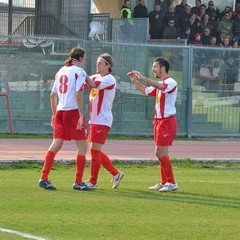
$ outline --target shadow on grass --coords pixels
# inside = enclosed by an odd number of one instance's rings
[[[175,191],[176,192],[161,193],[157,191],[139,190],[129,190],[120,188],[122,189],[113,190],[109,191],[107,190],[99,189],[96,191],[91,191],[91,193],[100,194],[105,193],[103,194],[113,197],[114,193],[117,198],[121,197],[125,198],[129,198],[141,200],[147,199],[145,200],[159,201],[174,202],[195,205],[202,205],[214,207],[218,207],[230,209],[240,209],[240,198],[233,197],[229,198],[225,196],[221,195],[207,194],[189,192]]]

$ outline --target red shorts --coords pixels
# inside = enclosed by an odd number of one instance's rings
[[[86,140],[86,121],[84,116],[84,121],[83,128],[80,130],[76,130],[77,125],[79,118],[79,114],[78,110],[70,110],[68,111],[57,111],[55,115],[54,121],[54,125],[53,129],[54,129],[53,133],[53,137],[55,138],[67,140]]]
[[[155,145],[158,146],[171,146],[177,131],[177,127],[178,127],[176,118],[174,117],[176,116],[170,116],[170,117],[162,119],[155,119],[154,122],[154,137]]]
[[[90,126],[88,136],[88,140],[89,142],[93,142],[103,144],[105,143],[108,133],[110,129],[110,127],[105,125],[90,124]]]

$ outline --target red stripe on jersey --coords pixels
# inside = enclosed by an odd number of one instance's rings
[[[115,84],[111,85],[104,89],[110,90],[114,88],[115,86]]]
[[[92,107],[92,101],[94,100],[90,100],[89,114],[91,116],[89,116],[91,120]]]
[[[148,96],[155,97],[157,96],[157,90],[156,87],[153,91],[148,94]]]
[[[176,90],[177,86],[176,85],[173,89],[168,92],[168,93],[172,93]]]
[[[101,83],[101,81],[95,81],[93,80],[95,84],[96,89]]]
[[[101,109],[103,101],[104,95],[104,90],[99,90],[98,101],[97,111],[97,115],[98,115]]]
[[[83,86],[79,87],[81,88],[77,90],[79,91],[83,91],[84,89],[84,84],[81,85]],[[75,78],[76,82],[78,78],[79,77],[77,73],[75,73]]]
[[[84,85],[83,83],[79,91],[83,91],[84,89]]]
[[[165,104],[166,98],[166,94],[165,93],[161,91],[160,102],[160,112],[163,119],[164,117]]]
[[[164,87],[164,91],[167,87],[169,85],[167,84],[164,82],[162,83]]]
[[[86,82],[84,85],[84,88],[89,88],[89,86]]]

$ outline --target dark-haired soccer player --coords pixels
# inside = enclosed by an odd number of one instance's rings
[[[148,188],[151,190],[156,190],[161,192],[165,192],[174,191],[178,189],[178,185],[174,178],[173,170],[171,161],[169,157],[168,152],[169,146],[171,146],[177,130],[177,121],[175,117],[176,111],[175,104],[177,96],[177,82],[172,78],[168,74],[170,66],[169,62],[163,58],[158,57],[154,59],[152,67],[152,71],[155,77],[159,81],[155,81],[143,76],[140,72],[134,70],[128,73],[128,75],[133,83],[144,95],[156,98],[156,102],[154,114],[154,133],[155,149],[155,153],[160,163],[160,172],[161,178],[160,182],[153,186]],[[138,79],[141,79],[149,85],[149,88],[140,83]]]

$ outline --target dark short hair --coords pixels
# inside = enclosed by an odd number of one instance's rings
[[[160,66],[164,66],[167,73],[168,73],[169,69],[170,69],[170,65],[168,61],[165,59],[161,57],[156,57],[154,60],[154,62],[158,62]]]

